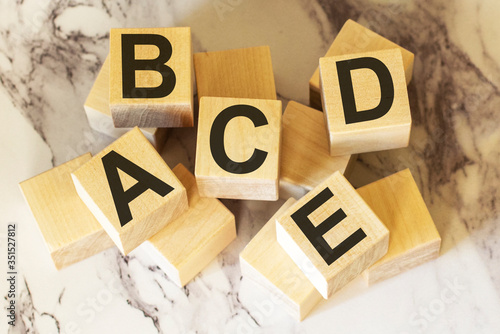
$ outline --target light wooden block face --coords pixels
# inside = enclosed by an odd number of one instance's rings
[[[198,186],[201,195],[207,197],[262,200],[278,200],[279,167],[281,139],[281,102],[274,100],[243,99],[203,97],[200,104],[195,173]]]
[[[362,187],[357,190],[360,195],[390,231],[390,240],[387,254],[364,272],[363,276],[369,284],[391,277],[433,259],[437,258],[439,254],[441,239],[433,221],[409,169],[407,169]]]
[[[111,29],[110,36],[110,108],[115,127],[186,127],[193,126],[193,78],[191,32],[189,27],[178,27],[174,28],[147,28],[125,29]]]
[[[278,243],[276,237],[276,219],[280,218],[290,206],[291,206],[297,201],[291,197],[261,229],[240,254],[240,263],[242,275],[255,281],[260,284],[282,300],[287,310],[296,320],[303,320],[317,304],[322,298],[320,294],[289,256]]]
[[[276,99],[276,91],[271,58],[270,48],[265,46],[246,48],[212,52],[194,53],[194,64],[196,76],[198,99],[205,96],[218,97],[248,98],[255,99]]]
[[[188,192],[189,209],[170,223],[159,232],[146,241],[145,245],[148,252],[157,262],[160,267],[178,286],[182,287],[190,281],[230,243],[236,238],[236,228],[234,215],[217,199],[200,197],[194,176],[183,165],[179,164],[172,170]]]
[[[399,148],[408,146],[411,127],[411,115],[400,49],[392,49],[366,53],[324,58],[320,58],[320,71],[323,96],[324,114],[329,132],[330,154],[334,156],[376,151]]]
[[[188,207],[186,192],[184,187],[137,127],[136,127],[106,148],[81,167],[72,173],[72,177],[79,195],[121,251],[126,255],[144,241],[158,232],[168,223],[184,212]]]
[[[325,299],[344,286],[379,259],[387,252],[389,233],[387,229],[344,177],[340,172],[335,172],[332,176],[319,185],[287,210],[277,221],[277,239],[280,244]]]
[[[115,128],[112,120],[109,102],[109,56],[107,56],[102,66],[87,98],[85,102],[84,107],[90,127],[99,132],[115,138],[119,137],[132,129],[130,128]],[[160,152],[167,138],[168,128],[142,128],[141,130],[145,136],[154,146]]]
[[[326,54],[325,57],[337,56],[342,55],[360,53],[397,48],[401,49],[405,73],[406,82],[408,85],[412,78],[414,59],[414,54],[365,27],[352,20],[348,20],[339,32]],[[320,87],[319,66],[313,74],[309,82],[310,92],[310,106],[319,109],[322,108]]]
[[[71,178],[71,173],[91,159],[91,154],[87,153],[52,169],[20,183],[21,190],[34,216],[56,268],[60,269],[89,257],[111,247],[113,243],[99,223],[78,196]]]
[[[290,101],[287,106],[283,115],[282,153],[281,162],[280,189],[280,196],[284,197],[281,190],[285,188],[291,189],[294,185],[308,191],[315,187],[331,175],[334,171],[339,171],[347,178],[352,169],[356,156],[354,155],[336,156],[331,156],[329,151],[328,136],[324,118],[321,112],[303,105],[294,101]],[[296,198],[302,197],[301,195]]]

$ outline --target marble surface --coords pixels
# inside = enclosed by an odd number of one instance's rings
[[[7,222],[18,223],[18,325],[14,328],[7,327],[5,315],[0,320],[1,333],[315,333],[319,332],[450,333],[498,333],[500,329],[500,231],[499,224],[500,151],[499,110],[500,104],[500,27],[498,23],[500,4],[493,0],[417,0],[401,2],[390,0],[289,1],[281,0],[98,1],[1,0],[0,17],[0,95],[1,149],[0,236],[2,255],[5,251]],[[108,50],[109,27],[192,26],[194,51],[218,50],[267,44],[271,46],[277,89],[282,101],[308,102],[308,79],[339,29],[347,18],[353,18],[416,53],[414,77],[409,89],[414,124],[410,148],[361,155],[350,181],[357,187],[407,167],[412,170],[443,239],[441,258],[369,288],[358,278],[327,302],[323,301],[304,322],[298,323],[288,316],[276,298],[240,275],[238,253],[283,202],[223,201],[236,214],[238,238],[184,289],[177,288],[139,248],[124,258],[115,247],[59,272],[54,269],[39,232],[18,188],[19,182],[88,151],[96,153],[113,140],[89,129],[82,105]],[[193,170],[195,133],[193,129],[174,130],[162,154],[171,167],[180,161]],[[2,275],[0,286],[2,296],[6,296],[7,287]],[[0,267],[6,272],[3,255]]]

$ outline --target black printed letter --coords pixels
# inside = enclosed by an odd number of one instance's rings
[[[159,195],[163,197],[175,189],[164,182],[135,164],[113,150],[101,158],[102,160],[108,182],[120,222],[122,227],[132,219],[132,215],[129,207],[129,203],[150,188]],[[124,191],[122,183],[118,172],[118,168],[138,181],[132,186],[128,190]]]
[[[327,188],[318,194],[293,214],[290,216],[329,266],[367,236],[361,228],[360,228],[333,249],[331,248],[323,237],[323,235],[344,219],[346,215],[342,209],[338,210],[324,221],[315,227],[308,217],[313,212],[333,196],[331,189]]]
[[[171,68],[165,64],[170,58],[172,54],[172,46],[168,39],[163,36],[154,34],[122,34],[122,76],[123,98],[159,98],[167,96],[173,91],[176,83],[176,78],[175,74]],[[158,71],[161,75],[163,80],[160,86],[156,87],[136,87],[135,72],[138,70]],[[155,59],[135,59],[135,45],[156,45],[159,50],[159,56]]]
[[[369,57],[360,58],[341,61],[336,62],[337,67],[338,77],[346,124],[373,120],[384,116],[390,109],[394,100],[394,84],[390,72],[383,62],[375,58]],[[351,71],[364,68],[371,69],[378,76],[381,93],[381,99],[378,106],[370,110],[361,111],[357,111],[355,102]]]
[[[249,105],[234,105],[225,109],[217,115],[212,125],[210,136],[210,147],[212,155],[215,161],[220,167],[228,172],[235,174],[244,174],[252,172],[258,169],[264,162],[267,156],[268,152],[257,149],[255,149],[252,156],[247,161],[241,162],[236,162],[230,159],[227,155],[224,146],[224,135],[225,129],[229,121],[236,117],[247,117],[252,121],[255,127],[259,127],[268,124],[266,117],[259,109]]]

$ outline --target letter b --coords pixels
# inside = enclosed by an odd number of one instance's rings
[[[164,64],[170,59],[172,52],[172,45],[166,37],[155,34],[121,34],[122,50],[122,80],[123,98],[159,98],[167,96],[173,91],[176,83],[176,77],[174,71],[170,67]],[[162,83],[157,87],[136,87],[135,72],[139,70],[156,71],[162,75]],[[136,45],[154,45],[158,47],[159,51],[158,57],[154,59],[135,59],[135,49]]]

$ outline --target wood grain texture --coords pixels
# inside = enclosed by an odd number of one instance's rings
[[[273,100],[245,99],[208,97],[202,97],[200,105],[196,157],[195,174],[200,194],[205,197],[263,200],[277,200],[279,195],[279,170],[281,139],[281,101]],[[221,168],[214,160],[210,146],[210,134],[214,120],[223,110],[231,106],[240,104],[253,106],[260,110],[266,117],[268,124],[263,126],[256,127],[248,117],[236,117],[228,122],[224,135],[224,147],[229,158],[236,162],[244,162],[251,157],[255,149],[266,151],[267,156],[263,164],[253,172],[242,174],[231,173]]]
[[[270,50],[269,46],[254,47],[221,51],[194,53],[194,65],[196,76],[197,91],[199,101],[203,96],[216,97],[252,98],[253,99],[276,99],[276,91]]]
[[[108,248],[113,246],[113,242],[79,197],[76,191],[71,178],[71,173],[91,159],[91,154],[87,153],[50,170],[20,183],[20,187],[25,199],[31,210],[56,268],[60,269],[94,255]]]
[[[389,233],[387,229],[339,171],[335,173],[289,208],[277,221],[277,239],[280,244],[325,299],[329,297],[344,286],[383,256],[387,252]],[[328,188],[334,195],[307,216],[316,229],[338,210],[342,209],[346,216],[331,228],[325,230],[321,235],[331,249],[339,245],[361,228],[366,236],[341,256],[329,265],[291,216],[319,194],[324,192]]]
[[[188,207],[186,192],[184,187],[137,127],[135,127],[95,156],[88,162],[71,174],[78,194],[104,228],[108,234],[122,252],[127,254],[143,242],[158,232],[171,221],[181,215]],[[122,227],[120,223],[106,174],[103,166],[102,157],[112,150],[116,152],[138,166],[175,189],[163,197],[151,190],[147,190],[129,203],[132,220]],[[128,189],[138,181],[119,169],[120,177],[124,190]]]
[[[224,249],[236,238],[236,228],[234,215],[217,199],[200,197],[194,176],[182,164],[178,164],[173,170],[174,173],[186,189],[189,203],[189,208],[182,215],[171,222],[159,232],[145,242],[145,247],[160,267],[178,286],[183,287],[190,281]]]
[[[396,275],[438,257],[441,243],[441,239],[435,225],[409,169],[406,169],[360,188],[356,190],[389,230],[390,234],[389,246],[387,254],[369,268],[363,272],[363,276],[369,285]]]
[[[284,303],[286,310],[296,319],[300,321],[304,319],[319,302],[323,298],[300,269],[278,243],[276,237],[276,220],[284,214],[286,210],[297,201],[290,197],[283,205],[269,220],[247,245],[240,254],[240,264],[243,277],[249,278],[260,284],[272,294],[279,297]]]
[[[320,111],[310,108],[294,101],[290,101],[287,106],[283,115],[282,154],[280,171],[280,196],[283,197],[282,189],[291,189],[293,185],[304,189],[304,191],[309,191],[315,187],[331,175],[334,171],[339,171],[348,179],[357,155],[331,156],[329,151],[328,136],[325,121],[323,115]],[[304,193],[296,193],[298,199]]]
[[[84,107],[89,124],[94,130],[115,138],[119,137],[132,129],[130,128],[115,128],[112,120],[109,102],[109,54],[103,64],[85,102]],[[142,128],[141,130],[146,137],[155,147],[160,153],[167,138],[168,128]]]
[[[173,28],[145,28],[123,29],[110,29],[110,110],[115,127],[191,127],[194,123],[193,98],[193,77],[192,54],[191,32],[189,27],[177,27]],[[122,34],[156,34],[166,37],[172,46],[172,54],[166,65],[174,71],[176,78],[176,83],[174,89],[169,95],[159,98],[123,98],[121,40]],[[155,71],[135,71],[137,87],[157,87],[162,83],[162,77]],[[143,45],[135,47],[135,59],[155,59],[159,52],[156,46]]]
[[[392,49],[351,55],[321,58],[320,65],[321,84],[323,93],[324,115],[329,133],[330,154],[334,156],[376,151],[399,148],[408,146],[411,129],[411,116],[407,90],[404,74],[401,53],[399,49]],[[384,116],[372,120],[346,124],[343,105],[340,90],[336,63],[340,61],[360,58],[371,57],[380,60],[388,69],[392,78],[394,89],[394,100],[389,110]],[[352,81],[356,106],[358,113],[377,107],[381,99],[381,90],[379,81],[375,73],[369,69],[358,69],[351,72]]]
[[[325,55],[327,57],[359,53],[397,48],[401,50],[404,65],[406,82],[408,85],[412,78],[414,59],[414,54],[383,37],[367,28],[350,19],[349,18],[341,29]],[[319,72],[319,66],[313,74],[309,82],[310,94],[310,106],[317,109],[322,109]]]

